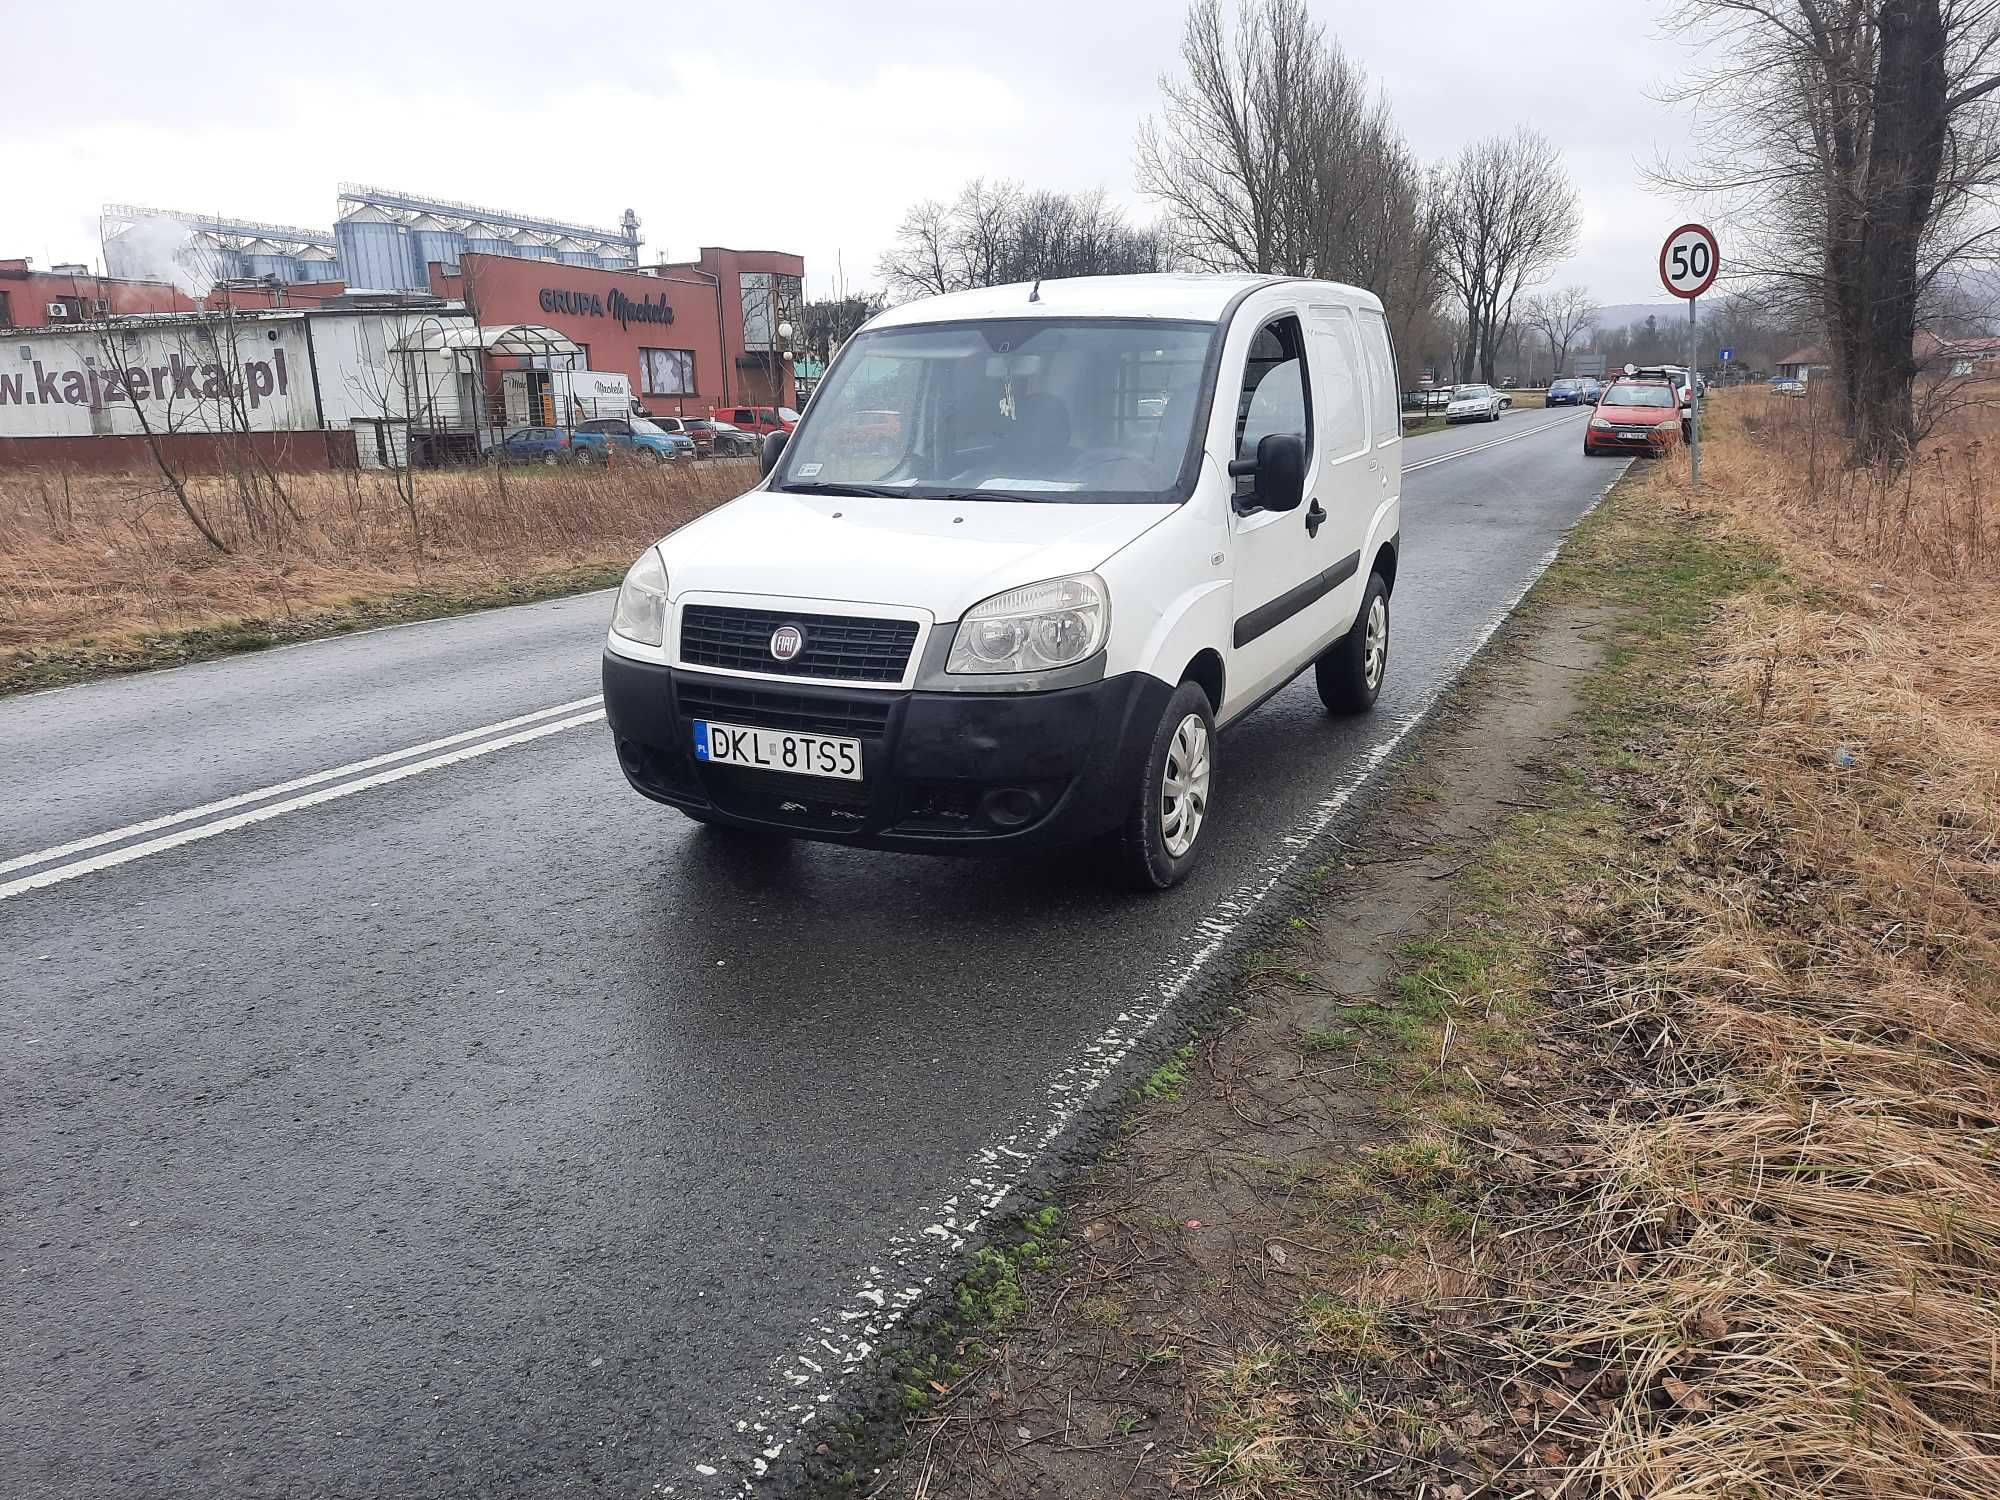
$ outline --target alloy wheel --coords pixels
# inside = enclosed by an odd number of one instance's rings
[[[1379,688],[1385,667],[1388,626],[1386,601],[1377,593],[1370,601],[1364,640],[1364,674],[1367,685],[1371,692]]]
[[[1169,857],[1182,859],[1195,844],[1205,817],[1211,774],[1209,732],[1200,715],[1190,713],[1179,722],[1169,746],[1163,773],[1160,806],[1162,840]]]

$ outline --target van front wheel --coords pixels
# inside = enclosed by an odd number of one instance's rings
[[[1204,845],[1213,778],[1215,724],[1207,694],[1198,684],[1183,681],[1170,697],[1152,738],[1123,824],[1115,835],[1117,859],[1121,874],[1141,891],[1162,891],[1179,883],[1194,866]]]
[[[1387,587],[1379,574],[1371,572],[1358,615],[1349,631],[1322,653],[1315,665],[1316,685],[1325,707],[1335,714],[1363,713],[1373,707],[1386,674],[1389,645],[1389,600]]]

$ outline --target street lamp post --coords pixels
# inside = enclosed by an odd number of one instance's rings
[[[788,345],[793,335],[793,326],[788,321],[776,324],[774,345],[772,353],[773,393],[773,421],[778,421],[778,411],[782,406],[783,360],[790,355],[784,346]]]

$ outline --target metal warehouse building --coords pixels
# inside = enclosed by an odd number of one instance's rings
[[[127,205],[107,205],[101,213],[100,230],[107,276],[124,279],[172,279],[176,268],[201,284],[251,278],[291,285],[337,281],[350,287],[384,291],[424,291],[429,285],[428,266],[438,264],[455,274],[465,252],[602,270],[630,270],[639,264],[640,222],[629,208],[617,227],[589,226],[353,184],[341,184],[333,231]]]

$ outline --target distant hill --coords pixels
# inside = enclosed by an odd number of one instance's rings
[[[1663,326],[1669,323],[1685,326],[1687,314],[1685,304],[1675,300],[1665,300],[1657,303],[1612,304],[1601,307],[1594,314],[1594,321],[1600,329],[1623,328],[1633,323],[1643,322],[1648,315],[1655,315]]]

